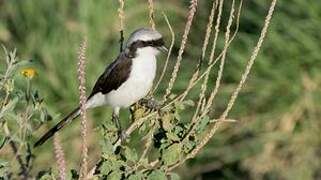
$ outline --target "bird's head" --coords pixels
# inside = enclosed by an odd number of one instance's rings
[[[130,54],[134,56],[141,53],[150,53],[154,55],[158,55],[160,51],[167,51],[167,48],[164,46],[165,44],[162,36],[158,31],[147,28],[142,28],[133,32],[130,36],[126,44],[125,51]]]

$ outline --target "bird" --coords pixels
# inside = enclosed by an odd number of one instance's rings
[[[119,113],[121,108],[126,108],[137,102],[148,94],[152,87],[154,79],[156,75],[157,63],[156,56],[162,52],[166,52],[167,50],[162,34],[155,30],[148,28],[139,28],[130,35],[124,47],[115,60],[106,67],[104,71],[97,80],[90,94],[87,98],[85,105],[85,109],[89,109],[101,106],[110,106],[112,109],[112,118],[118,130],[118,137],[122,140],[126,138],[126,134],[122,130],[119,120]],[[34,145],[34,147],[40,146],[66,125],[70,123],[80,115],[80,107],[77,107],[40,138]]]

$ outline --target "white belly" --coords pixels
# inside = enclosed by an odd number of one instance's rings
[[[156,72],[156,57],[153,55],[139,55],[138,57],[133,59],[130,76],[117,90],[114,90],[105,95],[105,99],[106,103],[114,108],[127,107],[131,105],[147,95],[150,90],[151,90],[155,76]]]

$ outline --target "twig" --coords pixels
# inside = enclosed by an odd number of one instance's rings
[[[184,100],[188,93],[193,87],[194,82],[199,75],[200,69],[203,62],[203,60],[205,57],[206,52],[208,44],[209,39],[211,34],[212,28],[212,23],[214,18],[215,10],[216,9],[215,6],[217,0],[215,1],[213,1],[213,3],[207,26],[207,28],[204,40],[203,42],[202,51],[201,58],[200,56],[199,62],[196,68],[196,70],[192,76],[191,80],[190,80],[188,85],[186,89],[183,94],[184,94],[181,100],[182,101]],[[199,104],[198,107],[200,106],[200,103],[197,104]]]
[[[232,119],[226,119],[222,120],[218,119],[217,119],[210,120],[210,123],[214,123],[219,121],[224,122],[232,122],[233,123],[238,122],[238,120]]]
[[[17,161],[20,166],[21,174],[22,174],[22,178],[23,180],[27,180],[28,178],[28,168],[27,168],[25,163],[23,161],[20,154],[19,155],[18,149],[16,144],[11,138],[11,134],[6,122],[5,122],[3,126],[4,130],[5,133],[9,140],[9,144],[14,154]]]
[[[216,8],[218,0],[213,0],[212,7],[210,14],[208,18],[208,22],[206,31],[205,38],[203,42],[202,50],[202,54],[200,60],[200,64],[201,64],[205,57],[206,52],[208,45],[212,30],[213,22]]]
[[[205,77],[208,72],[210,72],[211,69],[222,56],[223,55],[223,51],[216,59],[213,63],[209,65],[207,69],[200,75],[194,74],[195,80],[193,79],[190,80],[191,84],[187,87],[190,87],[186,89],[183,93],[176,97],[180,97],[178,98],[174,98],[176,99],[180,99],[178,100],[183,101],[184,99],[192,88],[201,80]]]
[[[15,155],[16,159],[18,162],[20,166],[21,172],[22,175],[24,180],[27,180],[28,178],[28,172],[27,168],[20,155],[18,151],[18,149],[14,141],[12,140],[10,140],[9,143],[10,146]]]
[[[145,148],[141,156],[139,161],[142,161],[146,156],[150,149],[153,142],[153,135],[155,131],[158,127],[158,123],[159,125],[157,118],[158,120],[158,113],[157,116],[155,119],[154,123],[149,131],[145,137],[147,137],[145,145]]]
[[[180,65],[181,65],[182,58],[185,48],[190,30],[194,16],[195,15],[198,2],[198,0],[191,0],[190,4],[190,8],[187,19],[187,22],[185,26],[184,31],[183,37],[182,39],[180,48],[178,54],[177,60],[172,73],[171,78],[165,93],[163,100],[166,101],[167,98],[171,92],[172,89],[176,80]]]
[[[232,5],[229,17],[228,23],[226,27],[225,40],[223,51],[222,50],[223,54],[221,60],[220,67],[219,65],[219,70],[217,74],[217,78],[216,80],[215,87],[212,94],[211,93],[211,98],[213,95],[213,99],[214,98],[220,86],[221,81],[223,74],[225,62],[227,51],[229,46],[230,34],[230,28],[232,24],[233,20],[234,10],[235,0],[232,0]],[[196,127],[197,121],[201,120],[203,118],[201,117],[197,118],[192,119],[191,126],[191,127],[184,139],[187,139],[194,131]]]
[[[15,48],[12,52],[8,52],[4,45],[2,43],[1,46],[5,54],[6,61],[7,65],[6,71],[4,75],[1,80],[4,83],[2,84],[6,83],[12,70],[12,68],[14,64],[16,61],[16,50]],[[3,90],[1,89],[5,86],[0,86],[0,90]]]
[[[86,98],[85,77],[85,63],[86,55],[87,41],[87,37],[85,36],[79,50],[79,54],[78,59],[79,60],[78,65],[78,78],[79,82],[80,102],[80,106],[81,126],[82,148],[81,157],[82,157],[81,164],[80,175],[80,179],[86,179],[88,162],[87,161],[88,157],[87,136],[87,130],[86,109]]]
[[[120,30],[120,41],[119,39],[120,47],[120,51],[121,53],[123,49],[124,37],[124,31],[122,30]]]
[[[255,60],[261,47],[266,36],[270,21],[272,17],[277,0],[273,0],[269,9],[269,11],[265,19],[264,25],[261,32],[258,42],[249,60],[244,73],[242,76],[238,86],[234,92],[233,93],[228,103],[227,107],[223,113],[213,126],[210,131],[202,140],[191,153],[188,154],[183,160],[176,164],[175,164],[168,169],[172,170],[182,164],[188,159],[195,157],[198,152],[202,149],[213,136],[219,127],[219,126],[226,118],[234,103],[247,78],[248,75]]]
[[[157,82],[152,92],[152,93],[156,93],[155,92],[157,89],[160,83],[164,77],[165,73],[167,69],[170,56],[172,52],[173,47],[175,42],[175,34],[169,21],[168,18],[164,12],[162,12],[163,15],[170,31],[171,35],[171,42],[168,52],[166,60],[164,65],[163,70],[158,81]]]
[[[203,114],[207,113],[211,107],[215,97],[218,91],[219,86],[218,81],[216,81],[216,83],[215,87],[211,93],[209,99],[208,97],[207,106],[206,105],[205,109]],[[226,29],[228,33],[230,32],[230,28],[232,24],[234,13],[234,0],[232,6],[232,7],[229,20],[227,29]],[[243,1],[241,0],[240,2],[237,19],[238,20],[239,20],[242,4]],[[221,68],[219,71],[217,80],[220,78],[221,78],[222,72],[220,72]],[[223,52],[226,51],[229,46],[229,44],[227,43],[228,45],[225,46]],[[229,38],[229,34],[226,33],[226,38]],[[226,53],[227,52],[223,53],[224,58],[225,60]],[[237,29],[239,25],[239,23],[237,20]],[[236,33],[233,34],[236,35]],[[229,41],[229,39],[226,40]],[[234,36],[233,37],[234,39]],[[223,60],[223,57],[222,58]]]
[[[120,41],[119,39],[120,47],[120,51],[121,53],[123,49],[124,37],[124,21],[125,17],[124,12],[124,6],[125,4],[124,0],[119,0],[120,6],[118,10],[119,14],[120,24],[120,31],[119,29],[120,35]]]
[[[219,127],[219,124],[220,126],[222,120],[226,119],[226,116],[227,118],[229,112],[233,106],[236,99],[246,80],[254,62],[258,54],[261,47],[266,36],[269,25],[276,5],[277,0],[273,0],[271,4],[267,15],[265,19],[264,25],[263,27],[258,41],[247,64],[245,71],[242,76],[238,86],[234,92],[233,93],[228,103],[227,107],[223,113],[220,117],[217,123],[214,124],[210,132],[205,136],[197,147],[188,155],[186,159],[189,159],[195,157],[195,156],[207,143],[213,136]],[[176,167],[172,167],[172,169],[174,168]]]
[[[94,178],[94,174],[96,170],[96,166],[94,166],[88,173],[86,176],[86,179],[93,179]]]
[[[186,97],[190,90],[201,80],[205,77],[206,77],[207,74],[210,73],[215,64],[220,60],[224,52],[223,51],[218,55],[219,56],[215,58],[215,61],[214,59],[214,55],[213,57],[213,61],[209,63],[207,69],[199,76],[198,77],[194,82],[192,80],[191,83],[192,81],[191,87],[187,88],[186,89],[184,93],[183,97]],[[236,30],[233,35],[230,39],[228,43],[228,46],[230,46],[230,45],[236,36],[238,28],[239,25],[237,25]],[[202,107],[203,107],[204,107],[204,103],[207,101],[203,100],[202,103],[203,101]],[[241,15],[238,15],[238,17],[237,22],[239,23],[239,16]],[[213,46],[212,51],[214,47],[215,46]],[[182,97],[181,102],[183,99]],[[204,109],[204,108],[201,108],[203,109]]]
[[[213,0],[213,5],[212,9],[211,16],[214,16],[214,13],[215,7],[219,5],[218,14],[216,19],[215,32],[212,48],[209,63],[207,64],[211,64],[214,58],[214,52],[216,48],[216,45],[218,37],[219,30],[221,19],[223,7],[223,1],[221,0],[218,4],[218,0],[214,1]],[[204,96],[205,98],[205,94],[207,87],[208,80],[210,72],[210,70],[206,75],[204,80],[201,86],[201,91],[196,109],[193,116],[192,121],[192,122],[195,121],[201,107],[203,101],[205,101]]]
[[[153,0],[148,0],[149,15],[150,23],[152,29],[155,30],[154,14],[154,4]]]

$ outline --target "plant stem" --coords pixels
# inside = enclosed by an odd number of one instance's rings
[[[7,123],[4,123],[3,127],[6,135],[7,136],[9,140],[9,144],[14,154],[16,159],[20,166],[22,177],[23,175],[22,179],[25,180],[29,179],[28,178],[28,170],[25,164],[22,159],[20,153],[19,155],[18,149],[16,143],[12,140],[11,135],[9,129],[7,125]]]

